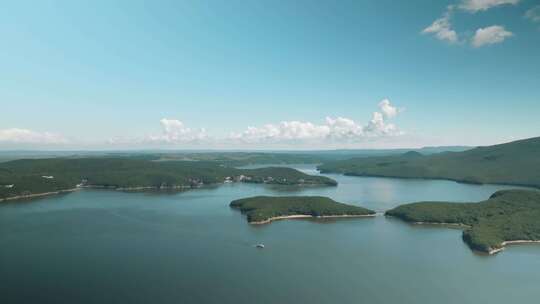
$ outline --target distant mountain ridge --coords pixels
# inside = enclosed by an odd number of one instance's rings
[[[216,161],[234,165],[257,164],[296,163],[320,163],[325,161],[346,159],[354,157],[377,156],[395,155],[404,153],[408,151],[415,151],[424,154],[430,154],[448,151],[457,152],[468,150],[473,148],[466,146],[442,146],[440,147],[424,147],[416,149],[399,148],[397,149],[347,149],[325,150],[284,150],[280,151],[270,150],[123,150],[111,151],[105,150],[87,151],[83,150],[61,151],[17,150],[0,150],[0,162],[3,162],[20,159],[34,159],[55,158],[59,157],[66,158],[107,157],[129,157],[143,159],[197,160]]]
[[[479,147],[460,152],[444,152],[428,155],[412,157],[409,153],[395,156],[371,157],[356,158],[327,162],[317,168],[322,172],[327,173],[341,173],[349,175],[390,177],[447,179],[462,182],[507,184],[540,187],[540,137],[536,137],[498,145]]]

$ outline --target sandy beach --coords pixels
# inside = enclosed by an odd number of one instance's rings
[[[498,253],[502,251],[506,248],[507,245],[519,244],[536,243],[540,243],[540,240],[514,240],[512,241],[505,241],[501,243],[501,247],[499,248],[492,249],[487,253],[490,254],[490,255]]]
[[[375,214],[371,214],[367,215],[337,215],[323,216],[301,215],[295,215],[283,216],[273,217],[263,221],[252,222],[248,222],[251,224],[258,225],[262,224],[266,224],[276,220],[288,219],[307,218],[341,218],[362,217],[374,217],[377,215]]]

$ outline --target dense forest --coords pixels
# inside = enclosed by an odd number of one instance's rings
[[[11,197],[66,190],[78,187],[103,187],[127,190],[137,188],[168,189],[196,187],[207,184],[238,181],[243,182],[290,185],[326,185],[333,186],[337,184],[334,180],[323,176],[310,176],[292,168],[274,167],[255,169],[240,169],[226,166],[216,162],[194,161],[170,161],[164,162],[130,158],[76,158],[72,159],[58,158],[51,159],[36,159],[18,160],[0,163],[0,200]]]
[[[503,242],[521,240],[533,241],[540,240],[540,191],[530,190],[505,190],[494,193],[488,200],[477,203],[425,202],[421,202],[403,205],[387,211],[386,215],[397,217],[409,222],[459,224],[468,226],[463,233],[463,239],[472,249],[484,252],[493,252],[503,247]]]
[[[374,211],[362,207],[349,205],[337,202],[327,197],[315,196],[289,196],[281,197],[259,196],[232,201],[229,205],[233,208],[238,209],[245,214],[249,223],[265,223],[274,218],[286,216],[303,215],[316,217],[335,216],[364,216],[375,215]]]
[[[411,178],[422,178],[445,179],[471,183],[494,183],[520,185],[540,187],[540,137],[503,144],[476,148],[462,152],[446,152],[429,155],[424,155],[417,152],[409,152],[396,156],[352,158],[348,160],[326,162],[318,168],[322,173],[343,173],[347,175]]]

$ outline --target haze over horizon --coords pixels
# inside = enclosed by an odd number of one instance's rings
[[[5,4],[0,14],[1,35],[0,68],[5,74],[1,88],[0,149],[73,150],[177,149],[277,150],[403,148],[461,145],[475,146],[496,144],[540,135],[540,51],[540,2],[532,0],[461,0],[429,2],[423,1],[343,1],[247,2],[234,1],[163,1],[155,4],[142,1],[94,1],[90,3],[59,1],[19,1]]]
[[[0,182],[0,303],[111,304],[249,304],[256,303],[375,304],[535,303],[540,295],[540,78],[540,0],[153,0],[16,0],[0,4]]]

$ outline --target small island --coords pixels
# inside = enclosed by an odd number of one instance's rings
[[[263,224],[268,223],[274,220],[293,218],[309,218],[314,217],[318,218],[339,217],[374,217],[376,212],[362,207],[349,205],[337,202],[327,197],[315,196],[286,196],[282,197],[268,196],[257,196],[235,200],[230,203],[231,207],[239,210],[247,216],[247,221],[251,224]]]
[[[396,217],[408,222],[423,224],[443,224],[458,225],[464,228],[462,237],[471,249],[490,254],[494,254],[503,250],[506,245],[513,244],[540,242],[540,191],[530,190],[503,190],[495,193],[487,200],[476,203],[426,202],[421,202],[403,205],[387,211],[386,215]]]

